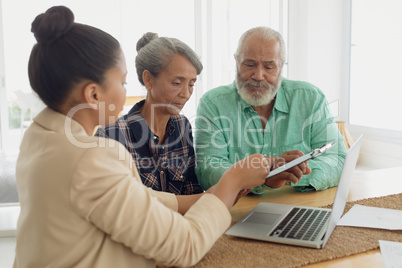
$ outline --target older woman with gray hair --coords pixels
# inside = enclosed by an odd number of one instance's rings
[[[192,94],[197,77],[202,72],[203,66],[195,52],[186,44],[175,38],[160,37],[155,33],[148,32],[138,40],[136,49],[138,53],[135,60],[138,78],[141,84],[145,86],[147,90],[146,99],[139,102],[132,107],[128,114],[121,117],[115,124],[99,127],[96,134],[98,136],[112,138],[123,144],[129,151],[133,157],[143,183],[155,190],[186,195],[204,192],[198,182],[194,171],[195,165],[195,157],[191,125],[187,118],[179,113]]]

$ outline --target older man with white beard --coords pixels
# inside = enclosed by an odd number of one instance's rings
[[[239,40],[239,45],[235,55],[237,74],[236,80],[231,84],[213,89],[204,94],[199,103],[195,125],[195,143],[197,159],[196,175],[202,187],[206,189],[217,183],[224,172],[237,161],[254,153],[264,154],[273,164],[273,169],[329,142],[338,141],[336,146],[321,156],[268,179],[265,184],[250,191],[256,194],[260,194],[269,189],[282,187],[285,183],[291,183],[297,191],[323,190],[338,184],[346,151],[342,137],[335,123],[324,95],[317,87],[305,82],[289,80],[281,77],[281,71],[286,59],[283,37],[273,29],[266,27],[257,27],[246,31]]]

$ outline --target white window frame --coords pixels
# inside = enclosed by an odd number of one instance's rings
[[[390,130],[350,124],[350,88],[351,66],[351,46],[353,46],[351,40],[352,28],[351,30],[352,4],[352,0],[344,0],[344,20],[343,18],[344,25],[343,25],[345,36],[345,40],[343,50],[344,50],[343,69],[343,89],[341,92],[341,97],[343,100],[340,107],[342,120],[348,122],[348,127],[353,136],[357,136],[361,134],[366,137],[371,138],[387,141],[387,142],[402,143],[402,131]]]
[[[2,150],[6,141],[6,137],[7,133],[6,131],[8,128],[8,111],[7,98],[5,84],[5,63],[4,48],[3,22],[0,18],[0,152]],[[0,1],[0,14],[2,14],[2,1]]]

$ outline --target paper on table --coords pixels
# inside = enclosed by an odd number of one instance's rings
[[[396,230],[402,230],[402,210],[387,209],[383,208],[373,207],[369,207],[355,204],[339,221],[337,225],[350,226],[364,227],[385,229]]]
[[[379,241],[383,264],[385,268],[402,268],[402,244],[401,242],[397,242],[380,240]]]

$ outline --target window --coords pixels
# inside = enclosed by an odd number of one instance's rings
[[[402,107],[400,103],[402,96],[402,85],[399,80],[400,70],[402,39],[402,18],[399,13],[402,7],[402,2],[397,0],[352,0],[351,19],[351,47],[350,78],[350,97],[349,120],[350,124],[356,127],[360,127],[361,131],[378,136],[401,139],[402,129],[401,119],[402,115]]]
[[[287,0],[249,0],[246,5],[243,0],[173,0],[169,1],[161,0],[138,1],[122,0],[113,1],[103,0],[90,0],[86,1],[74,0],[0,0],[0,12],[2,20],[0,24],[0,124],[1,151],[16,153],[24,130],[30,123],[32,118],[43,106],[39,100],[32,97],[32,91],[29,84],[27,72],[27,63],[32,47],[36,42],[33,35],[30,31],[31,23],[37,15],[44,12],[50,7],[56,5],[65,5],[73,11],[77,22],[84,23],[100,28],[111,34],[120,41],[127,60],[127,65],[129,74],[127,78],[127,94],[133,96],[146,95],[146,89],[138,83],[134,62],[136,54],[135,46],[138,39],[146,32],[155,32],[162,36],[175,37],[185,42],[197,52],[203,63],[204,69],[197,82],[195,92],[182,111],[192,121],[195,117],[198,100],[204,92],[220,85],[231,83],[235,77],[235,62],[233,57],[240,35],[249,28],[257,26],[266,25],[282,32],[286,43],[287,31],[286,17],[287,11]]]
[[[28,60],[32,47],[36,42],[33,35],[30,31],[31,23],[37,15],[44,12],[50,7],[56,5],[65,5],[73,11],[77,22],[84,23],[97,27],[111,34],[119,40],[126,55],[129,74],[127,78],[127,94],[133,96],[146,94],[145,90],[137,80],[134,61],[136,54],[135,46],[138,39],[146,32],[150,31],[155,32],[162,36],[169,36],[178,38],[194,48],[195,37],[194,24],[194,1],[183,0],[165,1],[136,1],[122,0],[118,1],[98,0],[83,1],[77,0],[61,1],[43,0],[39,1],[21,0],[1,0],[2,23],[0,27],[3,31],[2,42],[5,46],[0,51],[4,71],[0,74],[4,85],[0,90],[1,97],[0,101],[1,109],[1,150],[16,155],[25,128],[30,124],[32,117],[40,111],[44,106],[39,100],[35,99],[29,84],[27,69]],[[181,7],[175,12],[171,7]],[[173,12],[165,12],[170,9]]]
[[[183,111],[193,125],[195,120],[196,108],[199,98],[207,91],[218,86],[232,83],[235,78],[235,64],[234,55],[241,34],[250,28],[260,26],[268,26],[280,32],[283,36],[286,45],[287,42],[287,12],[288,0],[250,0],[246,2],[242,0],[196,0],[195,12],[198,17],[196,24],[196,51],[200,56],[204,66],[204,69],[197,82],[198,86],[192,98],[185,107]],[[286,76],[287,72],[286,65],[281,75]]]
[[[283,34],[286,43],[287,36],[286,27],[287,29],[286,17],[287,7],[285,1],[250,0],[246,3],[242,0],[228,0],[224,1],[210,1],[210,7],[211,11],[207,15],[209,24],[207,29],[208,49],[209,61],[207,65],[208,71],[208,90],[221,85],[233,82],[235,75],[235,61],[233,56],[237,47],[240,36],[247,30],[253,27],[262,26],[269,26]]]

